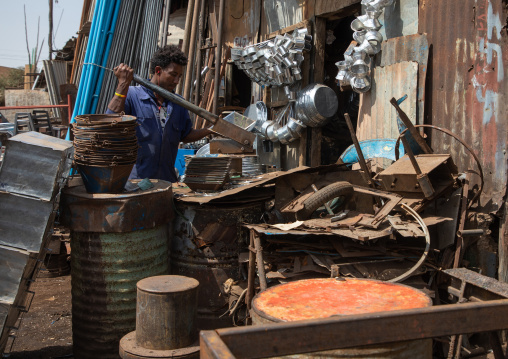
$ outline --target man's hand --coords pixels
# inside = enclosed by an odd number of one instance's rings
[[[125,84],[127,88],[128,87],[132,81],[133,79],[134,72],[132,68],[125,64],[121,63],[121,64],[115,67],[114,69],[114,73],[117,78],[118,78],[119,84]]]
[[[116,113],[123,112],[125,107],[125,102],[129,86],[133,79],[134,73],[132,68],[125,64],[122,63],[114,68],[114,73],[118,80],[118,84],[115,93],[113,97],[110,101],[108,105],[108,109]]]

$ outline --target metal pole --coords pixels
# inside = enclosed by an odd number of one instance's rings
[[[218,35],[216,51],[215,62],[214,92],[213,104],[213,108],[212,112],[215,114],[219,114],[217,112],[219,95],[220,83],[221,78],[220,77],[221,68],[222,52],[222,29],[223,25],[224,15],[225,0],[220,0],[219,13],[219,20],[217,30]]]
[[[52,56],[53,38],[53,0],[49,0],[49,36],[48,40],[49,54],[49,60],[52,60]]]

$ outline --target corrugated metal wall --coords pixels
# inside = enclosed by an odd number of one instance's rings
[[[461,137],[476,150],[481,160],[485,176],[485,193],[482,197],[481,204],[487,211],[497,211],[502,204],[506,190],[507,176],[507,157],[506,153],[507,133],[508,54],[506,24],[507,15],[506,0],[462,0],[458,1],[420,0],[419,9],[419,33],[427,33],[430,49],[426,93],[426,122],[449,129]],[[436,152],[451,152],[460,169],[475,168],[469,156],[457,142],[445,135],[432,134],[432,146]]]

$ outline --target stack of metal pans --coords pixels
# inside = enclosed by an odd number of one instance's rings
[[[75,150],[74,159],[82,176],[87,191],[91,193],[110,193],[121,192],[136,161],[138,146],[136,135],[136,118],[131,116],[111,114],[113,115],[84,115],[76,116],[76,123],[72,124],[72,128],[74,135],[74,144]]]
[[[300,92],[295,106],[296,116],[297,120],[307,126],[312,127],[319,127],[324,125],[328,119],[335,115],[338,108],[338,100],[334,91],[330,88],[321,84],[311,84],[305,88]]]
[[[246,156],[242,158],[242,177],[255,177],[263,174],[266,173],[266,166],[259,163],[258,157],[256,156]]]
[[[185,184],[191,189],[195,191],[203,190],[216,191],[223,187],[228,180],[232,165],[232,157],[193,157],[189,162],[185,174]]]

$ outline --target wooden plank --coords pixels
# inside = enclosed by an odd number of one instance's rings
[[[353,5],[360,4],[362,0],[343,0],[339,1],[335,0],[315,0],[315,16],[321,16],[329,14],[338,12],[348,7]]]
[[[495,300],[486,302],[436,306],[424,308],[332,317],[321,319],[306,320],[245,327],[218,329],[217,332],[233,355],[243,358],[256,358],[269,357],[361,346],[368,344],[377,344],[446,336],[457,334],[484,332],[508,329],[508,300]],[[260,343],[271,343],[274,345],[260,345]]]
[[[325,46],[326,32],[326,19],[322,18],[315,18],[314,36],[314,82],[319,83],[324,83]],[[312,128],[310,148],[310,166],[315,167],[321,164],[322,128]]]

